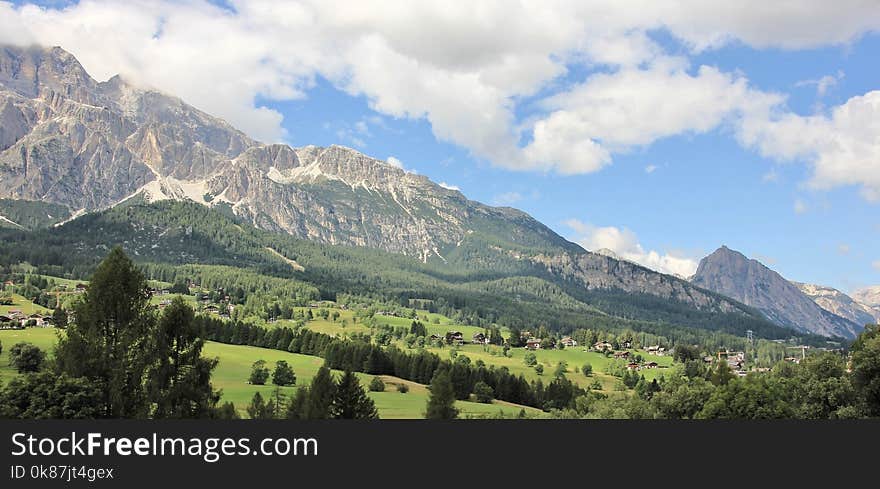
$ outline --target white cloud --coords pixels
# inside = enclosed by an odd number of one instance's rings
[[[826,93],[828,89],[836,85],[839,81],[843,79],[845,75],[842,71],[838,71],[836,75],[826,75],[818,79],[810,80],[803,80],[796,83],[795,86],[799,87],[815,85],[817,94],[819,97],[823,97]]]
[[[825,189],[846,185],[860,185],[864,198],[874,201],[880,200],[880,106],[880,91],[871,91],[864,95],[851,98],[844,104],[833,109],[829,115],[800,116],[789,113],[777,114],[772,112],[765,114],[753,114],[745,118],[740,129],[740,139],[745,145],[756,148],[762,155],[782,161],[807,161],[814,169],[809,183],[812,188]]]
[[[793,209],[796,214],[803,214],[807,212],[808,210],[808,205],[801,199],[796,199],[793,205]]]
[[[872,266],[875,270],[880,271],[880,260],[879,260],[872,262]]]
[[[386,158],[386,163],[397,168],[404,169],[404,166],[402,161],[397,158],[393,156],[388,156],[390,157]]]
[[[493,204],[497,206],[509,206],[514,204],[520,201],[524,198],[519,192],[511,191],[495,195],[492,199]]]
[[[688,277],[694,274],[699,263],[698,259],[690,257],[678,252],[660,252],[653,250],[645,250],[635,233],[626,228],[608,227],[599,227],[588,224],[576,219],[571,219],[564,223],[574,231],[573,241],[590,251],[596,251],[607,249],[612,251],[621,258],[667,274],[672,274],[684,277]]]
[[[648,164],[644,169],[645,173],[651,174],[657,170],[657,166],[652,164]]]
[[[875,2],[859,0],[785,2],[681,0],[677,2],[593,0],[589,1],[512,2],[497,0],[415,2],[318,0],[275,2],[264,0],[232,1],[229,9],[201,0],[86,0],[60,10],[0,3],[0,42],[60,45],[78,57],[93,76],[103,80],[117,73],[137,83],[176,94],[200,108],[224,118],[257,139],[273,142],[287,138],[280,112],[261,106],[259,100],[294,100],[306,96],[318,76],[350,94],[365,97],[371,108],[382,115],[428,120],[436,137],[468,149],[472,154],[503,168],[572,174],[594,172],[612,163],[614,155],[678,134],[700,134],[731,122],[744,144],[774,158],[796,157],[816,167],[815,186],[861,185],[867,198],[880,198],[876,167],[876,128],[858,128],[865,117],[877,119],[867,100],[851,100],[828,117],[802,118],[783,111],[784,97],[755,90],[744,77],[706,66],[690,69],[690,55],[737,41],[756,48],[798,49],[851,42],[862,34],[880,29],[880,12]],[[545,91],[558,94],[542,101],[543,112],[524,122],[514,117],[518,102]],[[571,66],[611,68],[573,87],[557,86]],[[664,28],[688,48],[673,58],[648,34]],[[780,132],[787,133],[785,144],[805,148],[796,152],[770,141]],[[364,144],[369,126],[355,124],[352,137]],[[794,130],[798,126],[817,126],[804,134]]]
[[[446,183],[445,181],[439,183],[439,187],[440,185],[441,187],[449,190],[460,191],[460,187]]]

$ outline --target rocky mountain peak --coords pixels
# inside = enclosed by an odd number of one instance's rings
[[[702,260],[694,276],[691,280],[694,284],[731,297],[759,310],[770,320],[782,325],[806,332],[811,332],[827,336],[853,337],[861,331],[862,326],[822,308],[794,284],[756,260],[750,259],[738,251],[723,246]]]

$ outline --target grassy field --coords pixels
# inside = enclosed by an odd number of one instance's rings
[[[266,361],[270,369],[274,368],[274,363],[279,360],[285,360],[290,364],[297,376],[297,385],[307,385],[323,363],[320,357],[310,356],[254,347],[208,342],[203,352],[205,357],[217,357],[220,361],[212,376],[214,387],[223,390],[222,401],[232,401],[243,416],[247,405],[256,391],[268,399],[274,389],[273,385],[257,386],[247,383],[252,364],[261,359]],[[426,386],[391,376],[380,376],[386,384],[386,391],[368,393],[375,403],[381,418],[389,419],[400,418],[422,418],[429,394]],[[17,374],[9,365],[8,350],[14,344],[20,342],[30,342],[51,353],[57,340],[57,330],[53,328],[30,328],[23,330],[0,330],[0,341],[4,347],[0,357],[0,381],[6,382]],[[508,417],[515,417],[523,408],[531,417],[544,415],[540,410],[499,401],[492,404],[458,401],[457,406],[461,411],[461,417],[475,417],[502,414]],[[410,389],[405,395],[396,391],[396,384],[407,384]],[[367,385],[373,376],[359,373],[358,376],[363,386]],[[282,387],[283,394],[292,395],[296,387]]]
[[[246,383],[253,363],[261,359],[266,361],[271,371],[277,360],[286,360],[297,375],[297,385],[307,385],[323,363],[320,357],[310,356],[254,347],[208,342],[203,354],[208,357],[218,357],[220,361],[212,377],[215,387],[223,390],[223,401],[232,401],[242,414],[255,392],[259,392],[265,397],[271,396],[275,386],[271,385],[257,386]],[[422,418],[429,394],[426,386],[390,376],[381,376],[386,384],[386,392],[372,392],[368,395],[374,400],[381,418]],[[458,401],[457,405],[463,416],[493,415],[501,412],[510,417],[516,416],[523,406],[513,405],[509,403],[497,402],[492,404]],[[405,383],[411,388],[407,394],[398,393],[395,384]],[[366,387],[371,379],[371,375],[357,373],[362,385]],[[292,395],[297,387],[281,388],[286,395]],[[533,415],[540,415],[541,411],[533,408],[525,407],[526,411]]]
[[[22,330],[0,330],[0,342],[3,350],[0,354],[0,382],[5,383],[18,373],[9,365],[9,350],[15,344],[21,342],[29,342],[34,344],[50,354],[54,348],[57,338],[57,334],[58,330],[54,328],[29,328]]]
[[[0,305],[0,314],[4,315],[8,314],[10,310],[20,310],[24,315],[29,315],[34,313],[47,314],[52,315],[52,310],[46,308],[36,304],[17,294],[13,294],[12,297],[13,301],[13,305]]]
[[[523,348],[510,349],[510,357],[503,356],[501,347],[468,344],[458,347],[458,353],[466,355],[473,361],[482,360],[486,365],[505,366],[515,375],[523,375],[529,380],[542,379],[545,383],[550,381],[559,363],[563,361],[567,363],[567,377],[585,389],[598,379],[606,393],[613,392],[621,380],[607,373],[607,366],[613,360],[598,352],[588,351],[582,346],[567,348],[563,350],[538,350],[534,352],[538,362],[544,366],[543,375],[538,375],[533,367],[525,366],[524,357],[528,351]],[[315,331],[334,336],[344,336],[353,332],[369,333],[370,329],[360,324],[352,324],[352,311],[329,309],[340,313],[340,318],[336,321],[318,319],[307,322],[305,327]],[[456,324],[445,316],[421,310],[417,311],[418,319],[425,324],[429,335],[434,334],[442,336],[449,331],[455,330],[461,332],[466,340],[470,340],[474,334],[484,332],[483,328],[472,326]],[[632,355],[640,354],[645,362],[656,361],[660,368],[640,370],[639,374],[644,376],[649,381],[660,377],[672,363],[672,357],[651,355],[642,350],[631,350]],[[399,327],[409,327],[414,319],[398,317],[378,315],[374,316],[376,323]],[[445,359],[450,358],[451,347],[430,347],[426,349]],[[593,367],[593,375],[589,377],[584,376],[580,369],[587,362]],[[341,319],[347,319],[347,326],[343,328]],[[397,342],[398,347],[405,348],[403,342]]]

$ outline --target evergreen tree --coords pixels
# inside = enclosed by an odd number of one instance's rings
[[[355,374],[351,370],[346,370],[337,385],[335,390],[332,407],[332,417],[339,419],[371,419],[378,418],[378,414],[373,401],[369,398],[364,390],[361,386]]]
[[[104,395],[102,415],[109,417],[140,418],[148,415],[149,405],[146,389],[142,380],[144,370],[148,367],[153,353],[148,346],[154,318],[150,312],[147,285],[143,275],[119,247],[115,247],[94,272],[84,299],[75,307],[76,322],[68,327],[67,334],[60,338],[55,353],[56,365],[59,372],[74,377],[88,377],[100,386]]]
[[[332,407],[336,386],[329,368],[324,364],[318,371],[312,381],[309,389],[308,402],[305,411],[305,415],[306,419],[330,419],[332,412]]]
[[[273,405],[267,404],[260,393],[256,392],[246,410],[248,415],[252,419],[273,419]]]
[[[455,400],[455,394],[448,370],[443,369],[439,369],[435,374],[431,381],[429,388],[430,392],[430,396],[427,404],[426,419],[453,419],[458,416],[459,410],[454,406]]]
[[[62,309],[59,307],[54,309],[53,314],[53,321],[55,326],[62,329],[66,328],[68,324],[68,314]]]
[[[205,341],[199,337],[199,330],[194,320],[193,310],[178,296],[165,310],[159,321],[152,348],[156,359],[147,373],[150,398],[155,405],[153,418],[195,418],[208,417],[219,400],[221,394],[213,389],[210,380],[212,371],[216,366],[219,360],[202,358],[201,353]]]
[[[285,416],[286,419],[307,419],[307,414],[309,393],[309,389],[305,387],[298,388],[288,404]]]
[[[215,410],[212,417],[215,419],[222,419],[226,420],[235,419],[241,419],[233,403],[227,401]]]

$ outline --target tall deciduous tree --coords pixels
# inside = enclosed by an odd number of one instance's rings
[[[880,325],[869,325],[853,344],[852,349],[852,367],[853,384],[857,389],[866,415],[873,417],[880,417]]]
[[[296,382],[296,377],[293,370],[285,360],[276,361],[276,365],[272,377],[273,384],[280,386],[285,386],[294,385]]]

